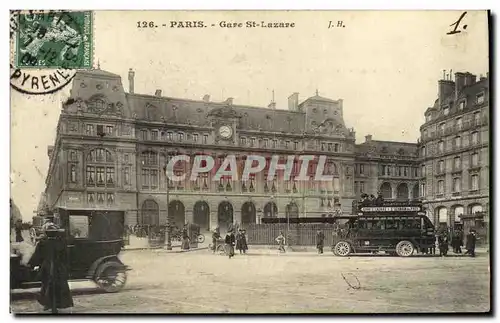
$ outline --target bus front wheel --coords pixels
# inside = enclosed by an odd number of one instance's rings
[[[404,241],[400,241],[396,246],[396,252],[398,256],[403,257],[407,257],[412,255],[414,251],[414,247],[412,243],[410,241],[402,240]]]
[[[340,241],[334,246],[334,250],[333,251],[335,255],[345,257],[343,256],[348,256],[351,252],[351,247],[349,243],[345,241]]]

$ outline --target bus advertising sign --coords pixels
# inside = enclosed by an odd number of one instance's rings
[[[361,210],[363,212],[416,212],[421,211],[421,208],[416,206],[388,206],[384,207],[362,207]]]

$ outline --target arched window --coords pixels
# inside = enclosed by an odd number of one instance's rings
[[[446,207],[441,207],[437,209],[438,219],[438,223],[441,224],[448,224],[448,211]]]
[[[101,95],[95,95],[90,98],[87,103],[87,107],[89,112],[96,113],[101,113],[105,111],[107,107],[107,101],[105,97]]]
[[[454,220],[455,222],[459,222],[461,221],[461,217],[460,216],[464,214],[464,207],[462,206],[456,206],[454,209]]]
[[[385,182],[381,185],[380,189],[380,193],[381,192],[384,199],[391,199],[392,197],[392,188],[390,183],[389,182]]]
[[[158,153],[153,151],[145,151],[141,153],[141,182],[142,188],[147,189],[157,189],[159,181],[159,168]]]
[[[115,187],[115,172],[114,161],[112,157],[111,152],[106,149],[102,148],[97,148],[89,152],[86,159],[86,186]]]
[[[471,209],[471,213],[474,214],[483,212],[483,209],[481,205],[479,204],[475,204],[477,205],[473,205],[469,208]]]
[[[158,225],[159,223],[159,207],[157,203],[153,200],[149,199],[145,201],[144,201],[141,208],[141,216],[139,222],[142,225]]]

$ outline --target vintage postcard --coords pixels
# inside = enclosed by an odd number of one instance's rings
[[[24,11],[10,12],[10,104],[11,118],[10,279],[11,313],[204,313],[213,314],[318,313],[341,314],[490,312],[490,139],[489,12],[473,10],[433,11]]]

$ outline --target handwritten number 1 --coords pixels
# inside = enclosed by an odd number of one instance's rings
[[[454,29],[451,31],[446,34],[449,35],[460,33],[461,31],[456,29],[459,27],[460,22],[464,17],[467,13],[468,12],[463,12],[459,19],[454,23],[449,26],[454,26]],[[467,25],[464,25],[463,27],[464,31],[467,27]]]

